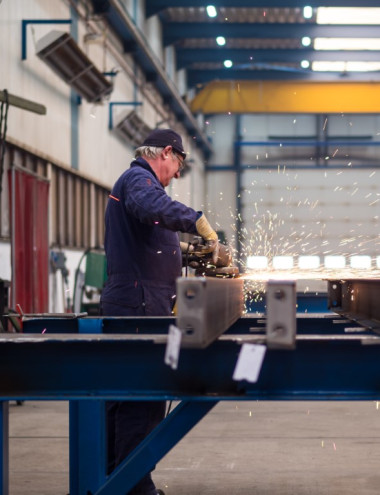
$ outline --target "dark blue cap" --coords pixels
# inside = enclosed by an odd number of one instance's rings
[[[175,152],[179,154],[185,159],[186,157],[186,152],[184,151],[181,136],[174,131],[170,129],[155,129],[149,134],[141,146],[165,147],[170,145]]]

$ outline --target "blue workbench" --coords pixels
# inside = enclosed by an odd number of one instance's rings
[[[201,419],[221,400],[380,400],[380,337],[336,316],[323,314],[298,316],[296,346],[294,350],[268,349],[257,383],[234,381],[232,377],[242,343],[265,343],[265,321],[262,316],[240,318],[224,335],[205,349],[181,349],[178,368],[173,369],[164,363],[168,326],[175,321],[171,318],[136,319],[132,318],[76,318],[64,321],[44,318],[24,324],[24,334],[0,334],[0,430],[1,495],[8,495],[8,400],[70,400],[70,495],[123,495],[147,472]],[[170,400],[179,402],[166,418],[110,476],[106,475],[105,399],[150,400]]]

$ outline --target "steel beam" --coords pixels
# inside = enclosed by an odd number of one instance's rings
[[[46,107],[38,103],[23,98],[15,95],[10,94],[6,94],[5,91],[0,91],[0,102],[8,102],[12,106],[18,107],[18,108],[42,115],[46,114]]]
[[[308,35],[310,38],[321,37],[331,37],[342,38],[353,37],[355,38],[378,37],[380,29],[378,25],[351,25],[333,24],[327,25],[307,23],[281,23],[217,22],[208,23],[202,22],[164,22],[163,27],[163,31],[164,45],[167,46],[185,38],[215,38],[222,33],[225,38],[256,38],[269,39],[273,38],[278,39],[301,38]]]
[[[204,348],[216,339],[241,317],[244,309],[244,282],[241,278],[191,277],[177,279],[177,326],[182,332],[182,346],[187,347],[193,347]]]
[[[349,73],[343,82],[341,76],[331,75],[335,80],[327,81],[331,76],[325,73],[320,74],[309,71],[293,72],[273,71],[272,81],[263,81],[263,71],[243,70],[233,76],[241,80],[235,82],[219,80],[210,83],[195,96],[191,103],[192,112],[215,113],[225,113],[229,111],[236,113],[337,113],[345,112],[350,113],[367,113],[380,112],[380,101],[378,97],[380,89],[380,84],[376,75],[371,76],[371,82],[365,81],[355,81],[351,79],[364,75]],[[290,81],[275,81],[286,76]],[[229,70],[223,70],[227,78],[232,76],[228,76]],[[299,81],[303,77],[310,80],[304,81]],[[218,71],[214,69],[213,78],[217,72],[221,76]],[[317,77],[325,80],[316,81]],[[257,82],[253,79],[262,79]],[[248,81],[243,79],[248,77]]]
[[[255,7],[274,8],[272,7],[295,8],[295,7],[304,8],[305,2],[301,0],[271,0],[269,3],[268,0],[214,0],[213,3],[217,8],[222,7],[231,7],[235,8],[246,7],[250,8]],[[146,0],[146,6],[147,16],[155,15],[161,11],[171,7],[181,7],[185,8],[196,7],[204,7],[204,0]],[[362,0],[362,3],[358,0],[308,0],[307,5],[311,6],[315,8],[322,6],[343,7],[378,7],[378,0]]]
[[[248,68],[260,67],[260,64],[274,64],[295,63],[299,64],[303,60],[308,60],[309,62],[320,61],[350,61],[354,60],[367,61],[378,61],[380,55],[378,50],[318,50],[301,48],[293,49],[255,49],[252,57],[253,48],[226,48],[222,50],[217,46],[212,48],[198,47],[194,48],[182,47],[177,49],[177,69],[190,68],[193,64],[222,62],[227,59],[233,60],[235,66],[239,64],[243,64],[242,69]]]
[[[93,334],[97,333],[119,335],[149,336],[162,335],[167,335],[169,326],[175,324],[175,317],[146,317],[142,318],[132,317],[85,317],[77,316],[76,318],[68,317],[64,313],[54,318],[49,315],[42,317],[28,317],[23,320],[23,334],[43,334],[47,337],[59,334],[71,334],[82,333]],[[296,320],[298,335],[320,334],[325,335],[344,335],[353,331],[358,332],[357,324],[331,312],[325,313],[318,311],[318,313],[301,313]],[[238,319],[224,334],[228,335],[246,335],[265,334],[266,328],[266,318],[264,313],[255,313],[255,316],[247,314]],[[361,327],[361,334],[370,333],[365,327]],[[327,295],[325,308],[327,308]]]
[[[265,399],[296,399],[300,400],[337,398],[346,399],[380,400],[380,374],[379,353],[380,337],[373,335],[297,335],[295,352],[268,348],[258,381],[254,384],[234,381],[232,377],[240,350],[243,343],[265,343],[265,335],[224,335],[205,349],[182,349],[177,370],[173,370],[164,363],[166,336],[77,335],[61,336],[0,334],[0,396],[3,400],[26,399],[122,399],[131,398],[136,400],[192,398],[198,400],[240,399],[244,400]]]
[[[374,279],[351,279],[347,280],[328,281],[328,300],[329,308],[335,312],[357,322],[361,325],[380,334],[380,280]]]

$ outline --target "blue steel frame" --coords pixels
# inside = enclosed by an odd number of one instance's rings
[[[8,495],[9,477],[9,406],[8,402],[0,400],[0,491],[1,495]]]
[[[110,102],[109,105],[109,112],[108,129],[112,130],[113,128],[113,110],[114,106],[142,106],[142,102],[137,101],[125,102],[119,101],[121,102]]]
[[[230,331],[205,349],[181,349],[178,370],[173,370],[164,363],[167,329],[173,318],[136,319],[132,318],[83,318],[66,321],[69,334],[49,334],[54,326],[49,320],[39,319],[40,329],[47,329],[44,334],[0,334],[0,398],[2,454],[1,495],[8,495],[7,433],[7,401],[17,399],[70,400],[70,495],[111,495],[124,494],[147,472],[220,400],[380,400],[380,369],[379,352],[380,338],[363,329],[362,333],[349,333],[351,327],[358,325],[336,317],[324,315],[317,317],[297,317],[298,330],[296,351],[268,349],[257,384],[233,380],[232,376],[242,343],[261,343],[265,341],[263,319],[250,317],[242,318],[231,327]],[[109,399],[132,400],[175,400],[180,402],[166,418],[110,476],[106,475],[106,445],[104,401]],[[38,329],[34,320],[32,327],[35,333]]]

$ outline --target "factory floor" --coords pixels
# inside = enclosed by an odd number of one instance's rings
[[[380,403],[374,402],[224,402],[217,405],[158,465],[154,475],[155,484],[164,490],[167,495],[351,495],[374,495],[380,493]],[[20,406],[10,402],[10,495],[67,495],[69,491],[68,422],[68,402],[25,402]]]

